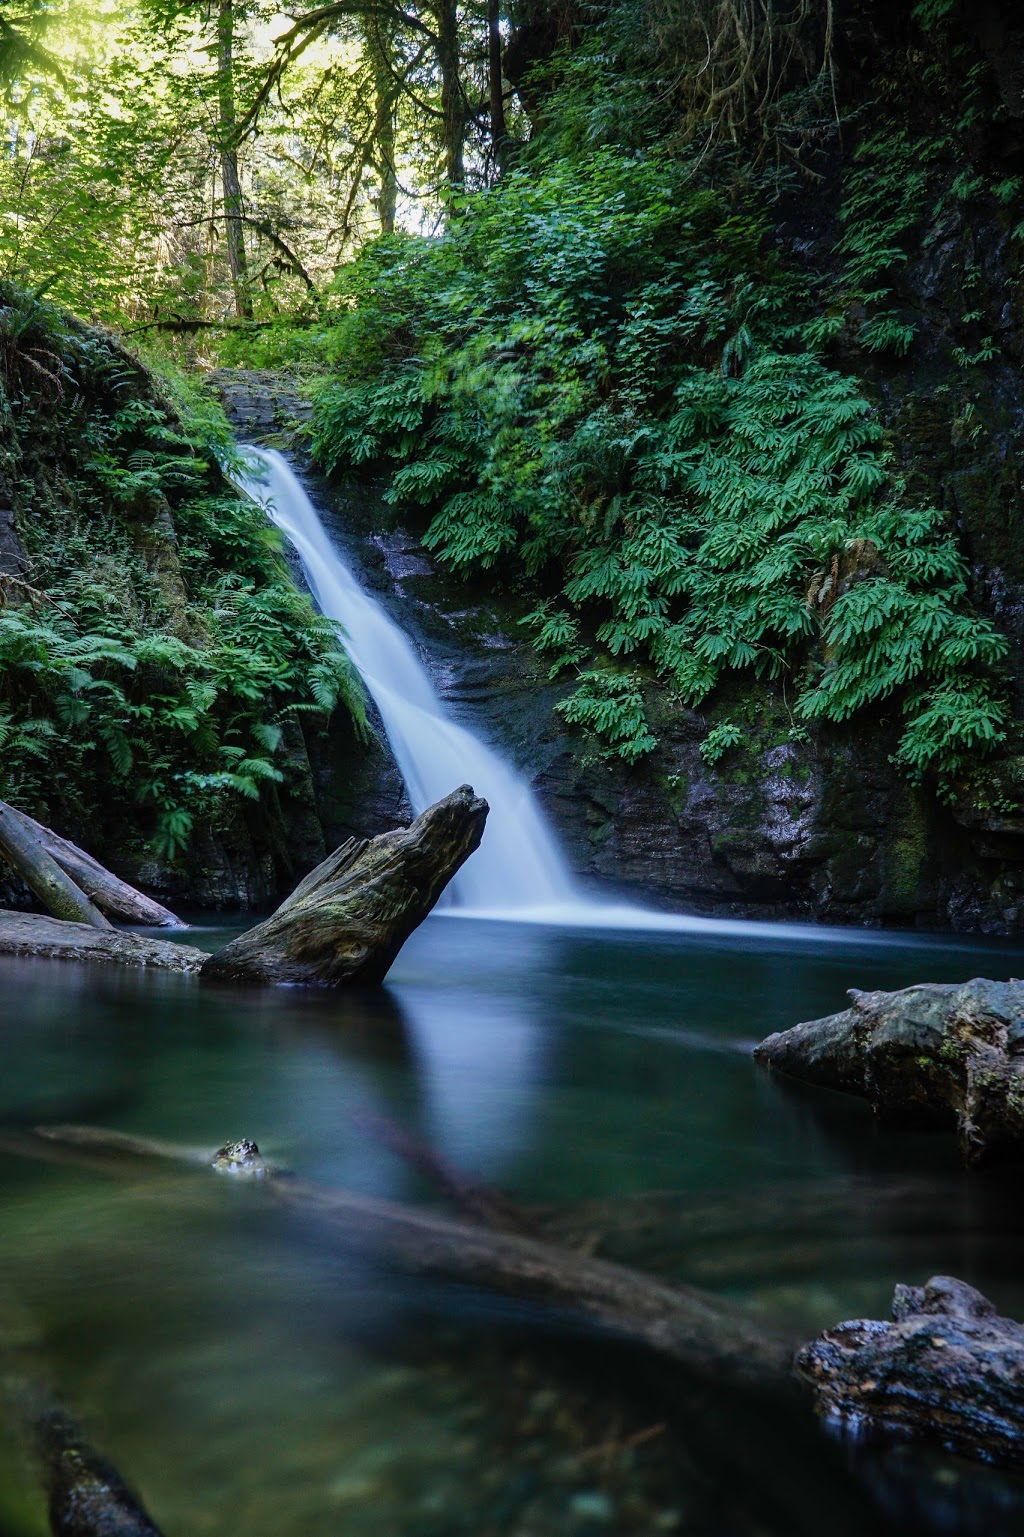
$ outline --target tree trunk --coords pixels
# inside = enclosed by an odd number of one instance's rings
[[[0,802],[0,854],[4,855],[36,896],[56,918],[100,929],[110,929],[110,923],[48,852],[15,810],[4,802]]]
[[[443,146],[445,174],[449,189],[461,188],[465,180],[464,150],[466,127],[466,104],[461,80],[458,11],[457,0],[437,0],[435,12],[438,28],[436,46],[438,62],[441,74],[441,99]]]
[[[394,75],[392,39],[382,18],[368,18],[366,29],[366,43],[370,56],[373,74],[375,102],[374,152],[380,184],[377,206],[381,232],[384,236],[394,234],[396,223],[398,184],[396,163],[397,141],[397,109],[399,88]]]
[[[255,983],[353,984],[382,982],[407,938],[431,911],[446,885],[480,842],[488,807],[465,785],[423,812],[408,828],[385,833],[369,841],[350,839],[304,880],[267,921],[248,931],[207,961],[202,970],[203,980]]]
[[[249,292],[247,260],[244,241],[243,204],[238,166],[233,50],[235,25],[234,0],[219,0],[217,31],[217,68],[219,123],[219,143],[224,211],[228,254],[237,318],[250,320],[253,315],[251,296]]]
[[[59,866],[81,889],[107,917],[134,924],[162,927],[185,927],[175,915],[156,901],[140,892],[104,868],[98,861],[69,841],[59,836],[17,808],[5,806]]]
[[[507,150],[507,130],[503,90],[502,41],[500,25],[500,0],[488,0],[488,62],[491,136],[494,164],[499,174],[504,168]]]

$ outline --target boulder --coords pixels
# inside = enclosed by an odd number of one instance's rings
[[[850,990],[851,1008],[770,1036],[755,1049],[755,1060],[793,1077],[867,1097],[877,1113],[898,1126],[955,1127],[965,1163],[975,1165],[1024,1150],[1024,982],[977,979],[963,984],[923,984],[893,993]]]

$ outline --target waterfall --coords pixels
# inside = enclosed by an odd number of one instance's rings
[[[276,451],[248,447],[243,451],[254,470],[238,480],[297,549],[308,584],[323,612],[343,625],[342,643],[376,705],[415,813],[419,812],[464,782],[487,799],[490,809],[482,845],[451,883],[452,905],[462,909],[523,913],[529,910],[559,910],[579,903],[571,878],[527,782],[491,748],[453,718],[436,691],[426,667],[407,636],[358,583],[329,538],[310,499],[284,457]]]
[[[312,592],[324,613],[343,624],[342,644],[376,704],[414,810],[419,812],[461,783],[468,783],[489,802],[490,810],[482,844],[451,883],[452,910],[467,916],[499,917],[575,927],[665,932],[721,941],[733,936],[773,938],[791,949],[795,941],[877,945],[879,934],[806,925],[705,917],[654,911],[630,904],[590,898],[575,886],[527,782],[492,749],[452,718],[409,638],[361,587],[326,534],[316,509],[284,457],[276,451],[245,447],[252,473],[235,476],[238,485],[259,503],[296,549]]]

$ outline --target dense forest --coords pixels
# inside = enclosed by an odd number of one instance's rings
[[[215,365],[288,372],[313,400],[311,451],[325,471],[375,486],[380,517],[413,529],[442,571],[503,602],[511,636],[532,641],[551,734],[565,728],[572,777],[552,796],[606,805],[570,835],[597,869],[714,901],[793,904],[836,916],[937,914],[949,921],[1015,928],[1022,760],[1019,754],[1019,259],[1024,240],[1019,43],[1011,6],[939,0],[891,6],[807,0],[787,9],[734,0],[392,5],[348,0],[286,15],[263,3],[46,3],[9,8],[2,39],[7,121],[0,256],[5,305],[5,494],[26,567],[8,572],[40,597],[4,609],[4,793],[89,816],[93,784],[111,778],[143,845],[173,864],[217,801],[274,797],[303,754],[293,731],[303,712],[362,708],[308,612],[275,581],[273,552],[217,495],[217,464],[230,439],[198,382]],[[697,781],[721,824],[715,856],[660,875],[628,826],[630,794],[671,823]],[[780,771],[797,801],[813,780],[816,846],[762,836]],[[230,658],[258,630],[261,658],[243,680]],[[160,519],[169,515],[180,554],[158,553]],[[99,578],[116,561],[121,592]]]

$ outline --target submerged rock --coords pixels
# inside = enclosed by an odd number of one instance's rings
[[[820,1414],[848,1427],[902,1431],[914,1437],[937,1442],[961,1454],[1010,1465],[1024,1465],[1024,1325],[999,1316],[993,1304],[978,1291],[953,1277],[937,1276],[922,1287],[896,1286],[893,1302],[893,1321],[856,1320],[838,1324],[801,1349],[796,1358],[797,1373],[812,1387]]]
[[[976,1164],[1020,1150],[1024,1144],[1024,982],[977,979],[964,984],[925,984],[891,993],[850,991],[851,1009],[770,1036],[755,1049],[756,1060],[790,1076],[865,1096],[880,1115],[900,1126],[956,1126],[965,1163]]]
[[[125,1483],[118,1471],[89,1444],[74,1421],[60,1411],[42,1416],[37,1426],[37,1437],[44,1464],[49,1496],[50,1527],[56,1537],[162,1537],[137,1495]]]

